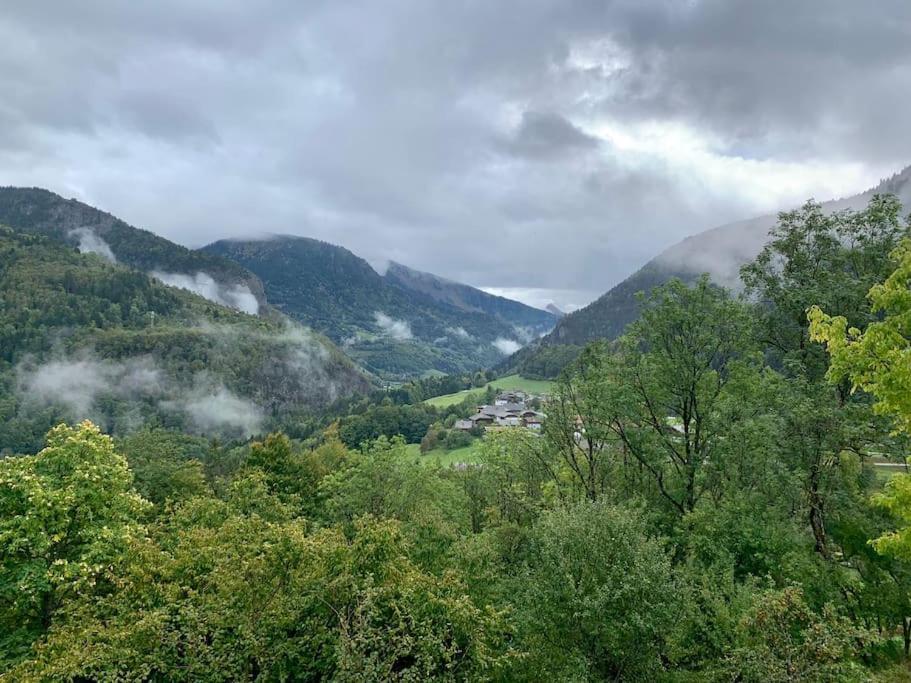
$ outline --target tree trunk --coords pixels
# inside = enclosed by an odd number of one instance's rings
[[[911,654],[911,617],[903,617],[902,622],[904,645],[904,651],[906,658]]]
[[[823,502],[819,492],[819,476],[818,469],[815,465],[810,476],[808,496],[809,510],[809,520],[815,542],[815,549],[824,559],[830,559],[823,514]]]

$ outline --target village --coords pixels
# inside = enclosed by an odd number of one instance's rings
[[[521,391],[506,391],[498,394],[492,404],[479,405],[475,414],[466,419],[458,420],[453,427],[458,430],[463,431],[491,428],[508,428],[517,427],[535,430],[540,430],[546,415],[537,409],[541,405],[542,397]]]

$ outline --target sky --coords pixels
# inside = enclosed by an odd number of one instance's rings
[[[7,6],[0,17],[0,184],[44,187],[104,209],[131,223],[192,247],[222,238],[287,233],[314,237],[345,246],[380,268],[390,260],[542,306],[550,301],[567,310],[587,303],[682,237],[731,221],[785,209],[812,197],[822,200],[854,194],[911,163],[911,142],[905,121],[911,100],[911,4],[904,0],[807,0],[797,3],[718,1],[426,0],[327,1],[159,0],[154,3],[32,0]]]

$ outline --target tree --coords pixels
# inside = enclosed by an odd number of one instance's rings
[[[901,205],[893,195],[876,195],[863,211],[845,211],[827,214],[819,203],[809,202],[800,209],[780,214],[778,223],[770,233],[771,238],[754,261],[744,266],[740,273],[748,292],[758,303],[759,333],[774,362],[788,373],[802,373],[812,382],[821,380],[827,371],[828,365],[822,346],[812,342],[806,315],[808,307],[815,305],[848,319],[854,326],[873,321],[865,297],[871,286],[885,278],[890,270],[889,255],[909,230],[900,220]]]
[[[676,280],[653,290],[639,321],[633,323],[614,348],[593,346],[584,352],[559,386],[548,423],[570,471],[574,474],[591,500],[604,488],[604,467],[607,456],[624,463],[635,463],[637,471],[658,490],[660,497],[681,515],[693,510],[713,480],[708,476],[730,424],[719,410],[738,372],[755,368],[756,360],[752,353],[748,309],[703,277],[691,288]]]
[[[760,337],[774,366],[788,379],[781,392],[788,399],[780,403],[778,411],[784,418],[777,443],[795,471],[800,473],[805,491],[807,519],[814,536],[816,550],[825,558],[831,555],[827,521],[829,500],[839,492],[841,454],[850,451],[862,457],[884,430],[872,420],[864,397],[852,396],[849,385],[843,381],[827,383],[828,361],[823,348],[811,334],[806,312],[810,306],[819,305],[859,325],[873,320],[864,297],[871,285],[885,276],[889,268],[888,255],[908,230],[899,219],[900,203],[891,195],[875,196],[864,210],[825,213],[820,204],[809,202],[798,210],[780,214],[778,225],[770,232],[772,238],[756,259],[740,271],[748,292],[756,301]]]
[[[675,617],[677,588],[672,577],[670,560],[660,541],[651,536],[641,518],[634,511],[599,502],[583,501],[544,514],[532,531],[528,570],[520,583],[519,616],[531,655],[532,679],[577,680],[642,680],[660,671],[665,639]]]
[[[401,438],[390,440],[382,437],[366,447],[364,452],[352,454],[345,466],[323,478],[318,489],[323,504],[322,515],[326,521],[348,527],[364,514],[399,520],[406,535],[414,541],[415,557],[425,566],[438,566],[446,550],[455,540],[460,531],[468,528],[470,522],[462,489],[441,470],[416,461],[407,455]]]
[[[852,390],[862,389],[876,398],[875,411],[892,416],[905,431],[911,432],[911,288],[911,238],[902,242],[891,254],[896,269],[882,282],[871,286],[868,293],[869,311],[863,331],[846,316],[822,305],[812,305],[807,314],[812,338],[826,346],[832,362],[826,376],[833,382],[850,381]]]
[[[114,579],[111,570],[132,540],[144,534],[141,518],[150,505],[132,489],[132,477],[125,458],[115,452],[112,440],[88,421],[74,427],[60,425],[48,432],[47,447],[36,455],[0,459],[0,625],[2,650],[17,656],[36,637],[50,627],[61,604],[78,596],[94,596],[107,590]]]
[[[208,444],[205,439],[162,429],[148,429],[139,431],[117,441],[117,447],[126,457],[134,477],[134,486],[143,497],[159,506],[163,506],[168,501],[174,502],[205,494],[208,490],[203,463],[207,456]]]
[[[831,365],[826,376],[833,382],[850,381],[852,390],[862,389],[876,398],[875,411],[892,417],[903,431],[911,433],[911,319],[911,240],[905,239],[892,255],[897,267],[882,283],[872,286],[869,291],[870,311],[882,319],[870,321],[862,331],[844,316],[833,316],[826,313],[818,306],[811,307],[807,314],[813,339],[825,344],[831,358]],[[911,477],[897,474],[887,485],[885,491],[874,499],[894,515],[904,526],[896,532],[884,535],[876,541],[877,549],[911,561]]]
[[[452,572],[443,579],[421,571],[408,559],[408,545],[397,522],[366,517],[355,521],[349,537],[338,529],[322,529],[309,533],[301,520],[267,521],[257,514],[242,513],[217,500],[199,500],[187,502],[156,534],[133,545],[123,563],[116,591],[103,600],[80,599],[69,608],[69,618],[40,642],[33,657],[10,672],[10,680],[154,680],[206,682],[249,680],[326,680],[355,681],[484,680],[496,677],[513,657],[504,615],[466,599],[461,579]]]
[[[760,594],[751,612],[740,625],[742,645],[732,653],[727,662],[731,679],[751,683],[788,683],[795,681],[826,683],[830,681],[869,681],[867,674],[855,659],[854,645],[862,635],[848,620],[839,616],[829,604],[818,614],[809,608],[800,589],[792,587]]]

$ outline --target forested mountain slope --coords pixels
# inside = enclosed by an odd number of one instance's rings
[[[638,292],[647,292],[675,277],[691,284],[703,273],[709,273],[713,281],[728,287],[739,289],[739,268],[756,256],[767,241],[769,231],[777,222],[778,214],[770,214],[724,225],[691,236],[664,251],[589,305],[561,318],[553,330],[532,347],[523,349],[505,364],[520,368],[544,366],[537,357],[544,347],[563,345],[580,346],[599,338],[613,339],[621,334],[629,323],[638,318],[640,306],[636,296]],[[847,198],[824,202],[823,207],[826,212],[863,208],[874,194],[895,193],[906,207],[911,206],[911,166],[867,191]]]
[[[7,225],[18,231],[42,235],[86,251],[94,252],[108,259],[157,276],[167,283],[188,288],[217,302],[254,314],[266,303],[262,285],[256,277],[235,263],[204,252],[188,249],[146,230],[136,228],[110,214],[73,199],[68,200],[50,191],[38,188],[0,187],[0,224]]]
[[[95,254],[82,254],[58,241],[0,226],[0,450],[34,449],[48,428],[59,421],[91,418],[117,434],[141,425],[160,425],[204,434],[241,435],[257,433],[275,419],[311,409],[368,387],[368,381],[329,340],[275,316],[269,319],[243,314],[178,288],[165,286],[142,272],[110,262]]]
[[[310,238],[282,236],[264,240],[222,240],[203,248],[206,252],[230,258],[257,275],[264,285],[269,302],[289,316],[325,334],[344,347],[347,353],[370,370],[389,379],[417,375],[428,371],[459,372],[489,366],[548,327],[549,314],[509,302],[489,301],[484,293],[460,284],[445,292],[438,288],[431,294],[409,274],[399,267],[383,278],[366,261],[346,249]],[[500,307],[500,314],[488,312]]]
[[[400,287],[422,293],[437,301],[444,302],[464,311],[483,312],[512,325],[523,328],[535,336],[551,331],[559,316],[551,312],[535,308],[507,298],[493,295],[471,286],[456,282],[428,273],[419,271],[395,262],[391,262],[384,276],[385,280]]]

